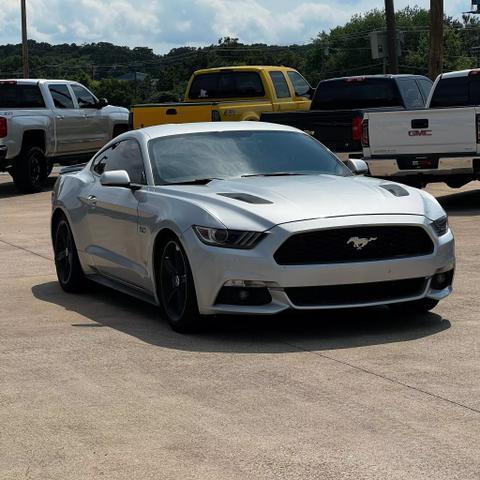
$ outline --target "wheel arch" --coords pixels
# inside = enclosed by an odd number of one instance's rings
[[[41,148],[44,153],[46,152],[46,135],[44,130],[38,129],[28,130],[24,131],[22,139],[22,148],[25,148],[26,146],[35,147]]]

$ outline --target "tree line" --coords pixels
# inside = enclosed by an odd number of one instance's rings
[[[279,46],[262,44],[243,44],[236,38],[221,38],[218,43],[203,47],[178,47],[163,55],[156,54],[148,47],[131,48],[104,42],[78,45],[74,43],[70,44],[51,45],[43,42],[29,41],[31,77],[39,78],[63,78],[79,81],[87,85],[100,97],[107,97],[112,104],[128,106],[137,103],[176,101],[182,98],[190,75],[197,69],[232,65],[285,65],[298,69],[314,86],[319,80],[339,76],[382,73],[385,68],[383,61],[371,59],[369,32],[385,30],[385,15],[383,10],[375,9],[363,14],[356,14],[344,25],[322,32],[308,44],[300,45]],[[401,73],[427,74],[428,68],[429,32],[429,11],[418,7],[406,7],[396,13],[397,27],[403,38],[401,55],[399,61]],[[476,67],[480,59],[480,20],[473,16],[465,15],[461,19],[445,16],[444,21],[444,71]],[[16,78],[22,75],[21,45],[0,45],[0,78]],[[136,80],[130,81],[118,80],[121,75],[134,72]]]

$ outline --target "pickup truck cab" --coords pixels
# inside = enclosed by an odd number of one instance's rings
[[[394,178],[399,181],[421,187],[432,182],[446,182],[451,188],[460,187],[472,180],[480,179],[480,69],[459,71],[442,74],[437,78],[427,101],[426,108],[422,110],[391,112],[369,112],[365,116],[362,128],[363,134],[363,155],[369,166],[370,174],[377,177]]]
[[[128,110],[124,108],[109,106],[106,99],[97,99],[89,90],[79,83],[65,80],[37,80],[31,79],[13,80],[0,80],[0,171],[6,171],[11,174],[18,189],[24,192],[32,192],[39,191],[45,183],[54,163],[66,164],[77,163],[82,159],[90,156],[114,137],[128,129]]]
[[[313,90],[308,83],[296,70],[287,67],[269,66],[236,66],[199,70],[194,73],[189,81],[183,102],[158,104],[135,105],[131,109],[131,126],[136,129],[154,125],[173,123],[186,123],[212,121],[230,121],[259,120],[262,112],[307,110],[310,106]]]
[[[405,75],[375,75],[344,77],[324,80],[319,82],[312,100],[310,112],[262,113],[261,120],[296,127],[309,133],[339,155],[343,153],[361,152],[361,126],[364,114],[373,111],[387,111],[424,108],[432,83],[428,78],[418,75]]]

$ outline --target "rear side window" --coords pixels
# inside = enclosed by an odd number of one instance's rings
[[[67,85],[61,84],[49,85],[49,90],[52,96],[54,103],[55,107],[61,109],[73,109],[74,107],[73,101],[68,88]]]
[[[425,103],[418,86],[415,80],[411,78],[402,78],[397,81],[405,103],[405,107],[413,109],[417,108],[423,108]]]
[[[261,78],[257,72],[220,72],[197,75],[194,79],[190,88],[189,95],[189,99],[206,99],[248,98],[263,97],[265,94]]]
[[[422,78],[418,79],[417,77],[417,82],[420,87],[421,90],[424,97],[425,101],[427,100],[430,94],[433,83],[431,80],[425,78],[425,79]]]
[[[469,105],[469,77],[465,76],[466,77],[445,78],[440,80],[435,88],[430,105],[431,108],[440,107],[449,107]]]
[[[278,98],[286,98],[290,97],[290,92],[285,78],[283,73],[279,71],[270,71],[269,74],[273,83],[277,99]]]
[[[4,83],[0,82],[0,108],[5,109],[9,109],[22,108],[26,109],[33,108],[45,108],[45,103],[38,85],[26,85],[11,83]]]
[[[318,84],[312,104],[311,109],[329,110],[338,109],[372,108],[381,107],[404,106],[399,91],[394,81],[390,79],[380,78],[366,78],[360,77],[354,78],[322,81]]]
[[[96,158],[93,164],[93,170],[99,175],[106,171],[119,170],[126,170],[129,175],[131,182],[137,184],[146,184],[146,179],[141,151],[138,143],[134,140],[125,140],[114,145],[103,152]]]

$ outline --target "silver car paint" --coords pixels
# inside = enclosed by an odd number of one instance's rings
[[[140,143],[145,164],[148,186],[136,191],[120,187],[101,186],[98,177],[91,172],[89,163],[80,173],[62,175],[57,182],[53,195],[53,209],[61,208],[70,221],[83,268],[86,274],[102,275],[118,288],[129,286],[150,296],[153,303],[158,303],[155,285],[154,248],[156,236],[166,229],[173,231],[182,242],[191,265],[201,314],[238,313],[270,314],[293,307],[281,289],[291,286],[311,286],[361,283],[431,276],[454,267],[454,241],[451,231],[439,238],[428,224],[445,214],[438,202],[426,192],[405,186],[409,196],[397,197],[380,187],[383,181],[364,177],[338,177],[327,175],[291,177],[253,177],[236,180],[214,181],[204,186],[154,186],[147,145],[150,138],[193,132],[236,130],[273,130],[301,132],[289,127],[249,122],[218,123],[162,126],[125,133],[119,139],[134,138]],[[357,263],[297,266],[279,266],[273,259],[274,252],[292,233],[353,225],[370,225],[402,224],[423,226],[432,238],[435,248],[431,255],[393,260]],[[219,290],[228,280],[258,280],[268,284],[274,301],[269,305],[257,307],[213,305]],[[192,225],[245,230],[268,231],[269,235],[252,250],[226,249],[204,245],[193,232]],[[218,195],[227,192],[244,192],[269,200],[272,204],[252,205]],[[435,292],[428,287],[421,297],[442,298],[450,293],[451,288]],[[94,193],[98,200],[93,210],[88,204],[88,196]]]

